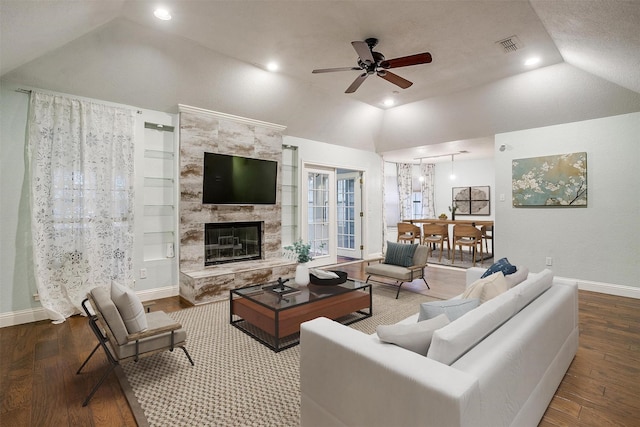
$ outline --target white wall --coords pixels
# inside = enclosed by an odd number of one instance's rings
[[[496,203],[497,245],[497,257],[507,256],[512,263],[527,265],[533,272],[545,269],[545,257],[552,257],[553,264],[550,268],[559,276],[600,283],[636,288],[640,287],[640,182],[638,171],[640,160],[640,112],[496,135],[495,145],[496,149],[495,159],[497,194],[505,194],[505,201]],[[511,202],[511,159],[525,158],[582,151],[587,151],[588,206],[584,208],[513,208]],[[496,150],[502,144],[507,145],[504,153]]]
[[[298,158],[300,163],[308,162],[313,164],[345,169],[364,171],[365,233],[363,237],[364,249],[363,253],[364,257],[380,253],[382,249],[382,209],[383,205],[382,196],[382,158],[377,154],[372,152],[344,147],[285,135],[282,143],[298,147]]]
[[[450,220],[452,218],[451,213],[448,208],[452,205],[452,187],[485,186],[490,186],[490,215],[484,215],[480,216],[472,215],[462,215],[456,214],[456,219],[465,220],[493,220],[495,216],[495,172],[494,159],[460,160],[456,159],[454,162],[454,168],[455,180],[450,180],[451,170],[451,162],[446,162],[436,163],[435,174],[435,212],[437,217],[444,212]]]
[[[41,305],[33,299],[32,295],[37,292],[34,279],[32,263],[32,249],[30,227],[30,216],[29,185],[26,175],[25,135],[29,96],[2,85],[0,89],[0,107],[1,123],[0,146],[1,150],[0,167],[0,313],[31,309]]]

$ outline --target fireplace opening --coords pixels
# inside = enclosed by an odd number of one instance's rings
[[[241,261],[261,259],[262,222],[235,222],[231,223],[205,223],[205,266]]]

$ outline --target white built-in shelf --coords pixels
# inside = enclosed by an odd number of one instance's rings
[[[144,191],[143,195],[144,235],[144,262],[155,261],[172,260],[166,257],[167,246],[171,244],[176,246],[176,225],[176,178],[175,129],[171,126],[157,124],[145,122],[144,145]]]

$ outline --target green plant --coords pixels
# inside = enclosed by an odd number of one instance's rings
[[[449,206],[449,211],[453,213],[454,215],[455,213],[458,208],[458,206],[457,205],[453,205],[453,207],[451,206]]]
[[[290,245],[283,248],[296,254],[298,262],[303,264],[313,260],[313,258],[310,253],[311,244],[303,244],[302,238]]]

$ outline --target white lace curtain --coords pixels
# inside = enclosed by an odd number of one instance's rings
[[[435,185],[434,181],[435,171],[435,164],[426,164],[420,163],[420,175],[424,178],[421,182],[422,204],[422,212],[423,218],[435,218],[435,208],[434,204],[435,194]]]
[[[400,209],[400,217],[401,221],[413,219],[412,208],[412,200],[413,186],[412,171],[413,165],[411,164],[399,163],[396,164],[397,172],[397,178]]]
[[[406,220],[413,219],[413,164],[396,163],[397,173],[397,177],[400,211],[400,220]],[[421,214],[421,218],[435,218],[434,195],[434,187],[435,165],[419,163],[419,176],[423,178],[420,182],[421,190],[421,201],[422,199]]]
[[[31,180],[31,214],[35,276],[41,303],[54,323],[64,322],[65,318],[81,311],[81,302],[91,288],[101,285],[106,286],[114,279],[126,283],[133,283],[134,141],[134,111],[61,96],[35,92],[31,94],[28,124],[28,149]]]

